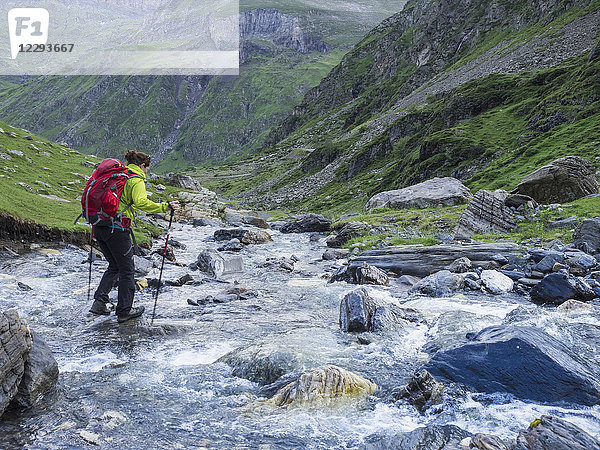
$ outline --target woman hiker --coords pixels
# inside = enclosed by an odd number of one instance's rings
[[[100,282],[99,286],[94,295],[94,300],[90,312],[100,315],[109,315],[111,311],[109,307],[109,294],[118,275],[118,287],[118,300],[116,308],[116,313],[119,323],[141,316],[145,310],[144,306],[132,307],[135,292],[134,269],[134,251],[131,239],[130,229],[112,225],[94,225],[92,228],[93,234],[109,265]],[[121,196],[118,211],[133,220],[136,210],[140,210],[150,213],[166,213],[170,208],[175,211],[180,208],[179,201],[156,203],[148,199],[145,183],[146,176],[150,167],[151,159],[147,154],[133,150],[129,150],[124,153],[128,169],[134,174],[127,180]]]

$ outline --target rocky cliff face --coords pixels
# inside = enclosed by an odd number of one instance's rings
[[[367,105],[356,105],[354,114],[345,125],[356,124],[356,118],[368,119],[368,112],[375,113],[393,100],[406,96],[442,70],[467,55],[493,32],[498,34],[512,30],[519,30],[532,23],[549,22],[574,6],[582,8],[590,4],[593,0],[537,0],[530,2],[514,2],[471,0],[462,1],[452,0],[431,1],[419,0],[409,2],[403,11],[384,21],[363,39],[319,85],[307,93],[303,101],[272,135],[267,140],[268,146],[277,143],[316,115],[325,113],[357,99],[368,92]],[[391,92],[383,84],[392,82],[395,88]]]
[[[327,46],[320,38],[305,31],[301,26],[298,18],[283,13],[279,10],[271,8],[266,9],[260,8],[240,13],[240,39],[248,44],[242,47],[241,61],[244,62],[248,59],[249,53],[252,49],[256,49],[256,44],[252,45],[248,45],[252,40],[257,39],[266,40],[271,42],[276,45],[295,50],[301,53],[307,53],[313,51],[323,52],[327,51]]]

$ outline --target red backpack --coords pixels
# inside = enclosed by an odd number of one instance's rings
[[[116,159],[104,159],[95,170],[86,185],[81,199],[82,207],[82,213],[75,222],[81,217],[85,218],[87,222],[93,225],[103,225],[107,226],[111,225],[126,228],[130,227],[131,220],[122,214],[132,206],[131,203],[122,213],[117,213],[121,196],[127,181],[133,177],[139,176],[126,167],[122,162]]]

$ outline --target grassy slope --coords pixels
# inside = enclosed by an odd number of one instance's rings
[[[17,217],[64,230],[86,230],[85,225],[73,225],[74,220],[81,212],[81,205],[78,199],[85,185],[86,178],[91,175],[92,169],[82,164],[86,162],[96,164],[100,159],[82,154],[76,151],[31,134],[25,130],[11,127],[0,121],[0,192],[0,211],[5,211]],[[143,240],[148,240],[148,234],[156,234],[161,231],[140,222],[140,228],[136,230],[136,236]],[[168,187],[164,195],[154,194],[153,200],[157,201],[177,193],[175,188]],[[63,200],[43,197],[41,195],[54,196]],[[27,140],[24,136],[31,136],[34,140]],[[14,133],[15,138],[5,133]],[[27,186],[19,185],[24,182]]]

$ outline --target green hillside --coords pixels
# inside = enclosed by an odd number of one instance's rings
[[[77,151],[36,136],[23,129],[12,127],[0,121],[0,198],[0,213],[5,213],[22,220],[26,220],[67,231],[86,231],[90,229],[84,225],[73,225],[74,220],[81,212],[80,197],[86,182],[93,170],[94,165],[101,160],[96,157],[85,155]],[[136,235],[142,240],[147,240],[149,234],[158,234],[160,230],[138,221],[140,228],[136,229]],[[168,186],[163,195],[155,193],[153,199],[159,201],[175,194],[177,190]]]
[[[352,50],[304,99],[269,138],[272,145],[261,154],[241,163],[202,168],[198,173],[207,186],[259,208],[287,207],[295,210],[318,211],[339,215],[349,211],[359,211],[373,194],[414,184],[436,176],[452,176],[458,178],[475,191],[481,188],[511,190],[528,173],[561,156],[579,155],[595,163],[600,138],[600,59],[589,60],[589,50],[560,61],[553,51],[567,52],[582,37],[566,35],[580,29],[597,41],[596,17],[600,1],[564,2],[549,11],[541,2],[507,4],[510,14],[495,17],[484,9],[485,2],[477,2],[478,7],[464,11],[463,36],[479,35],[471,41],[460,38],[460,30],[443,34],[452,18],[435,16],[438,3],[411,2],[404,12],[385,21]],[[415,49],[431,39],[428,30],[447,37],[430,50],[432,63],[415,64]],[[447,81],[469,65],[478,75],[454,88]],[[511,72],[512,55],[518,62],[534,68],[517,73],[492,73],[506,58],[504,72]],[[456,52],[455,41],[465,42],[464,51]],[[448,1],[456,10],[467,7],[459,2]],[[537,69],[530,59],[548,62]],[[431,87],[442,85],[435,93]]]

